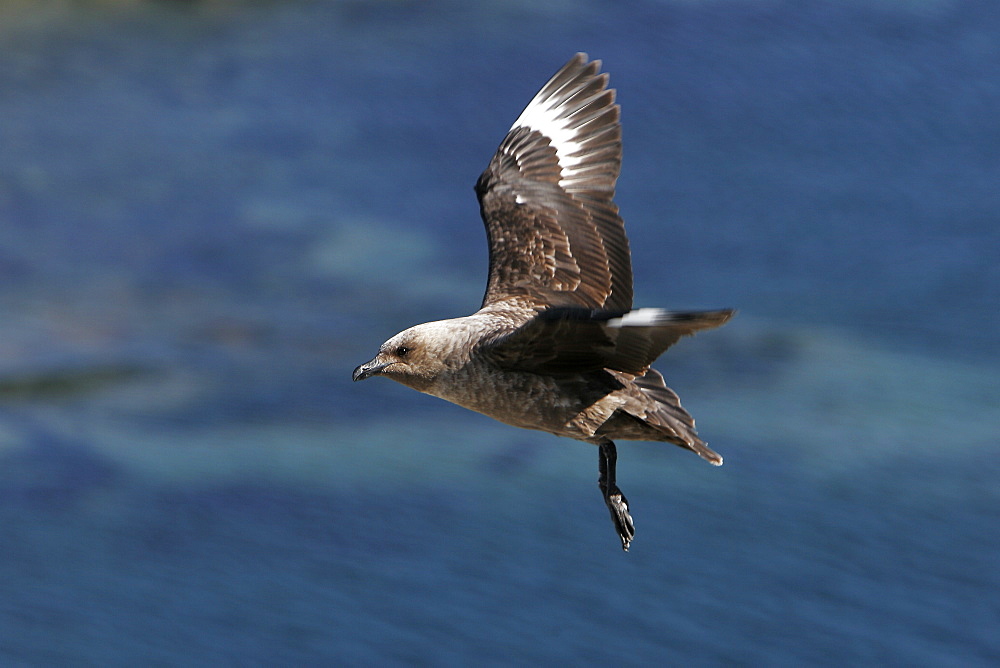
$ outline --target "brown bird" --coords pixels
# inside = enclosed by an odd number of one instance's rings
[[[539,430],[595,444],[599,449],[599,487],[626,552],[635,533],[627,501],[616,483],[616,439],[669,442],[692,451],[716,466],[723,460],[697,436],[692,418],[650,364],[681,337],[724,324],[734,311],[677,312],[654,308],[632,309],[632,273],[628,240],[613,197],[621,161],[620,112],[599,61],[588,62],[586,54],[578,53],[548,81],[516,120],[475,186],[489,244],[489,276],[482,307],[473,315],[415,325],[384,342],[375,358],[353,370],[354,381],[380,375],[517,427]]]

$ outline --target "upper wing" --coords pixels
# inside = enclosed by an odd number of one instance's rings
[[[732,317],[733,310],[689,312],[676,312],[653,308],[646,308],[626,313],[588,310],[577,308],[555,308],[541,313],[521,326],[484,345],[483,352],[491,361],[503,368],[549,374],[567,373],[611,369],[635,375],[644,374],[654,360],[682,337],[722,325]]]
[[[475,186],[488,238],[490,257],[489,276],[483,306],[514,298],[533,307],[568,306],[625,311],[632,307],[632,275],[628,241],[613,196],[621,161],[621,136],[618,107],[614,102],[614,90],[607,88],[608,74],[599,74],[600,61],[587,62],[586,54],[579,53],[557,72],[530,102],[510,130]]]

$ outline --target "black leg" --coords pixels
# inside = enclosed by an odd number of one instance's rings
[[[613,522],[622,542],[623,551],[627,551],[634,534],[634,525],[628,509],[628,502],[616,484],[616,464],[617,454],[615,444],[611,441],[599,443],[599,485]]]

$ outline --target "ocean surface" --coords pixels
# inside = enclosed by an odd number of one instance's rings
[[[1000,660],[1000,9],[992,0],[773,2],[686,0],[512,2],[18,1],[0,3],[0,666],[621,665],[997,666]],[[619,482],[631,502],[637,533],[630,553],[622,553],[597,487],[597,452],[589,445],[505,426],[382,379],[353,385],[350,372],[392,334],[414,323],[473,312],[485,287],[486,245],[472,186],[514,118],[545,80],[578,50],[603,60],[622,105],[625,159],[617,196],[633,245],[637,306],[740,309],[728,326],[679,343],[656,363],[726,464],[718,469],[669,444],[620,443]]]

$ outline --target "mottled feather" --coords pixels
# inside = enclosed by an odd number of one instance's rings
[[[587,62],[585,54],[577,54],[540,90],[517,119],[477,183],[476,190],[488,237],[490,266],[483,307],[508,300],[540,310],[554,305],[626,311],[632,304],[632,276],[628,241],[613,198],[621,161],[621,136],[618,105],[614,103],[614,91],[607,88],[607,74],[599,74],[600,61]]]

